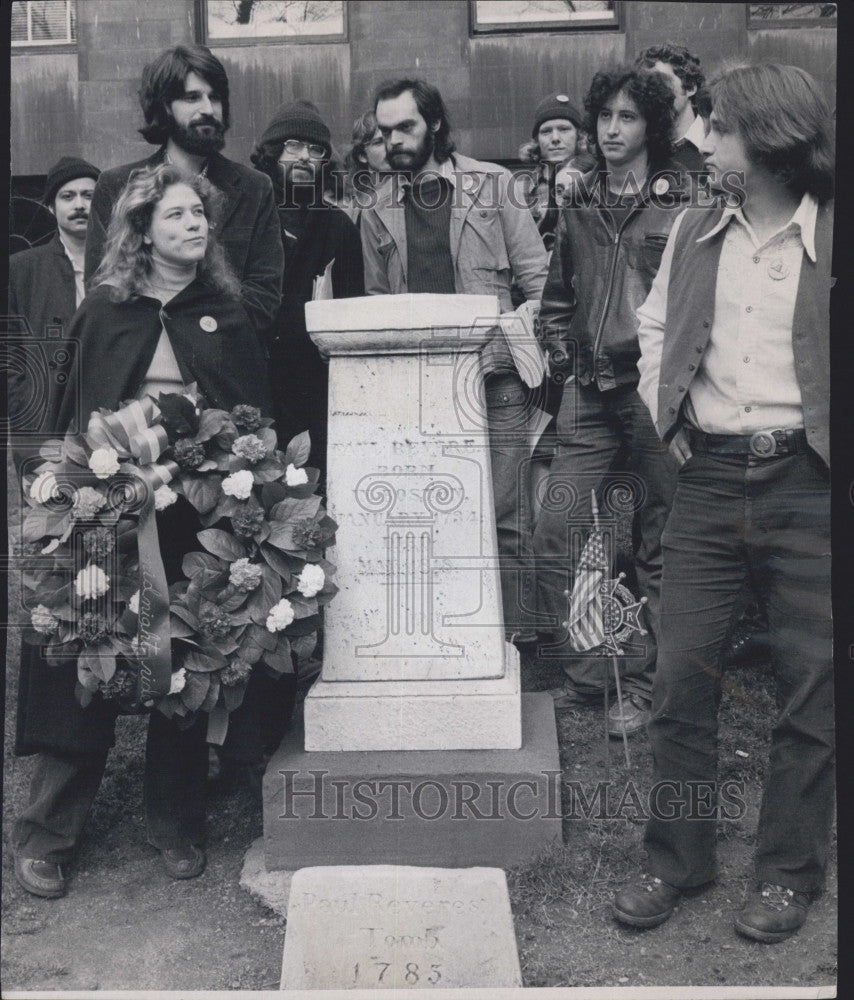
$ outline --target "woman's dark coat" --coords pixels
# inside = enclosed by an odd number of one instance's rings
[[[259,407],[266,416],[272,409],[265,357],[242,304],[198,278],[162,308],[158,300],[143,296],[119,303],[114,301],[111,287],[102,285],[88,295],[72,319],[67,332],[69,352],[79,354],[81,380],[71,379],[52,416],[49,432],[62,433],[72,425],[85,430],[90,412],[100,407],[114,409],[139,392],[164,325],[186,382],[195,381],[209,406],[228,410],[241,402]],[[96,698],[85,710],[75,699],[76,665],[73,661],[58,668],[48,665],[36,647],[24,644],[18,699],[16,754],[23,755],[43,751],[63,753],[102,753],[112,745],[116,705]],[[175,513],[168,519],[176,537],[171,544],[160,539],[163,551],[182,543],[192,545],[197,522]]]

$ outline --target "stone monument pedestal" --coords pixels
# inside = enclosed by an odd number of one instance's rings
[[[321,352],[330,359],[327,508],[338,524],[334,556],[339,593],[325,609],[323,671],[304,702],[305,733],[290,733],[269,765],[264,783],[265,854],[269,869],[344,864],[514,865],[561,837],[559,768],[553,704],[549,695],[521,696],[518,651],[505,641],[481,352],[496,329],[499,310],[496,296],[413,294],[311,302],[306,307],[307,328]]]
[[[529,860],[561,839],[560,768],[552,697],[543,692],[522,695],[522,748],[518,750],[470,750],[305,752],[302,748],[303,731],[290,732],[268,765],[263,784],[265,865],[269,871],[328,865],[389,864],[428,865],[447,868],[488,865],[507,868]]]

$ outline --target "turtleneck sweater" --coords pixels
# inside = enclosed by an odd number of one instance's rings
[[[149,368],[136,397],[141,399],[150,394],[155,398],[161,393],[179,392],[185,383],[164,325]],[[152,262],[154,266],[143,289],[144,294],[159,300],[163,307],[196,278],[197,264],[179,265],[166,260],[152,248]]]

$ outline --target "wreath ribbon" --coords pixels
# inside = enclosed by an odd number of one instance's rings
[[[169,694],[172,672],[171,637],[169,618],[169,594],[158,535],[154,499],[155,490],[171,481],[179,471],[178,465],[170,460],[160,463],[156,461],[169,444],[165,428],[156,422],[162,413],[152,399],[133,400],[112,414],[93,412],[90,417],[86,437],[94,447],[113,447],[122,461],[120,470],[144,482],[143,499],[138,511],[139,590],[138,639],[140,674],[139,699],[144,706],[151,708],[159,698]]]

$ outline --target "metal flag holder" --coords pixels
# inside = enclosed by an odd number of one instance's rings
[[[604,708],[606,776],[610,776],[609,690],[608,659],[613,669],[618,702],[626,767],[631,768],[631,763],[623,714],[623,700],[618,658],[624,651],[621,645],[634,631],[645,636],[647,632],[640,623],[640,612],[648,600],[645,596],[636,601],[632,593],[622,582],[626,575],[622,572],[615,578],[608,578],[607,569],[610,564],[606,559],[601,559],[602,578],[589,601],[596,605],[596,615],[601,614],[601,620],[594,615],[594,630],[604,637],[595,645],[576,646],[577,639],[572,633],[578,619],[573,620],[573,598],[584,585],[583,599],[590,596],[586,580],[582,583],[581,572],[590,570],[584,561],[592,542],[589,536],[580,559],[572,591],[566,590],[563,595],[569,599],[569,619],[562,623],[569,633],[570,642],[579,650],[599,649],[603,658],[604,678]],[[599,513],[594,489],[590,492],[595,536],[600,539]],[[600,552],[604,557],[604,544]]]

